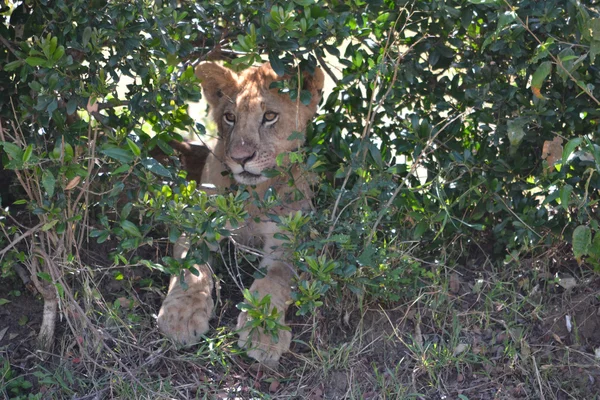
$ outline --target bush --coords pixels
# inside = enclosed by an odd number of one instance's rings
[[[158,163],[149,153],[156,148],[172,155],[169,142],[183,134],[204,136],[206,128],[188,117],[186,104],[202,96],[192,68],[199,60],[220,59],[237,70],[267,59],[278,73],[313,68],[320,63],[336,83],[326,95],[318,119],[309,132],[303,161],[323,178],[315,200],[319,213],[309,218],[299,215],[283,222],[303,277],[295,295],[299,314],[318,308],[327,292],[349,289],[376,299],[397,301],[403,289],[435,276],[435,265],[464,261],[473,252],[484,251],[497,266],[572,241],[575,258],[600,268],[600,239],[596,206],[600,172],[599,123],[600,74],[595,61],[600,50],[600,19],[597,10],[575,1],[420,1],[303,1],[222,1],[101,2],[74,1],[9,3],[3,10],[6,23],[1,25],[0,114],[4,168],[18,173],[17,203],[26,203],[32,222],[20,227],[9,219],[2,220],[6,245],[24,234],[30,239],[31,268],[47,299],[68,297],[68,272],[77,260],[77,248],[90,236],[98,242],[118,237],[112,262],[128,265],[142,258],[131,252],[161,239],[161,228],[172,244],[183,231],[194,236],[198,246],[185,265],[206,259],[210,243],[229,234],[223,227],[246,217],[240,203],[246,200],[243,190],[230,197],[210,197],[185,182],[178,169]],[[153,268],[178,273],[182,266],[169,258],[140,261]],[[3,269],[7,271],[24,247],[6,247]],[[291,97],[300,96],[292,82],[287,86]],[[119,93],[119,83],[127,79],[127,94]]]

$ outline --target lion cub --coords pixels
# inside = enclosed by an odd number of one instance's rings
[[[269,188],[276,190],[284,205],[269,212],[283,216],[310,207],[311,194],[308,181],[297,166],[293,167],[294,187],[289,187],[287,177],[267,178],[262,171],[275,167],[277,155],[295,150],[303,144],[303,139],[288,140],[293,132],[304,132],[307,124],[315,115],[324,81],[323,72],[317,68],[313,75],[303,75],[303,89],[311,92],[310,104],[305,105],[270,87],[271,83],[284,79],[276,74],[268,63],[248,69],[238,74],[215,63],[205,62],[196,67],[196,76],[201,80],[204,94],[218,127],[219,139],[206,160],[201,179],[201,184],[212,184],[222,193],[234,183],[250,185],[261,199]],[[171,280],[169,290],[158,315],[158,327],[164,334],[183,344],[195,343],[208,328],[214,305],[211,293],[214,286],[210,269],[207,265],[196,266],[200,273],[197,277],[186,270],[185,279],[189,289],[183,289],[176,275]],[[278,231],[277,225],[250,203],[247,207],[249,217],[244,226],[236,231],[236,240],[245,243],[261,242],[264,255],[260,264],[268,272],[264,278],[255,280],[249,290],[258,293],[260,298],[271,294],[271,304],[281,315],[281,325],[291,297],[291,281],[294,273],[285,250],[274,236]],[[269,333],[258,331],[251,332],[246,328],[247,316],[243,311],[238,317],[239,345],[248,349],[248,355],[267,365],[276,365],[282,353],[289,351],[291,332],[280,329],[278,340],[274,340]],[[174,257],[184,258],[189,247],[186,237],[181,237],[175,246]],[[304,194],[304,199],[292,201],[295,189]]]

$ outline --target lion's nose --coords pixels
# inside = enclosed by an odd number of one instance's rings
[[[252,160],[256,155],[256,151],[252,150],[253,149],[241,148],[243,149],[237,148],[239,149],[234,149],[230,154],[231,159],[237,163],[243,166],[248,162]]]

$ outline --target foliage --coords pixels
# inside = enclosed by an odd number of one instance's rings
[[[267,295],[261,298],[255,293],[250,292],[247,288],[243,292],[245,302],[238,304],[236,308],[248,314],[248,320],[245,327],[250,331],[249,335],[251,338],[255,331],[261,330],[271,335],[275,343],[278,341],[278,332],[281,330],[290,330],[290,328],[282,324],[283,315],[275,308],[271,308],[271,295]]]
[[[576,259],[600,269],[597,197],[600,181],[599,123],[600,73],[596,62],[600,47],[600,16],[595,8],[577,1],[424,1],[362,0],[226,1],[89,2],[77,1],[26,1],[3,8],[6,23],[0,26],[0,115],[4,169],[18,172],[21,204],[25,202],[34,222],[20,229],[1,219],[6,237],[14,239],[27,228],[35,227],[34,237],[50,236],[46,243],[58,243],[69,235],[60,269],[72,263],[76,246],[89,236],[100,242],[117,238],[112,254],[115,265],[131,264],[141,259],[134,250],[156,243],[164,234],[172,244],[185,231],[196,244],[182,265],[171,258],[139,261],[170,274],[208,259],[210,245],[229,235],[225,225],[237,226],[246,216],[241,205],[245,200],[272,207],[278,199],[251,199],[243,187],[229,197],[210,196],[184,181],[178,169],[158,163],[148,152],[156,148],[172,155],[168,142],[182,134],[205,135],[206,129],[187,114],[187,103],[202,97],[192,67],[200,60],[221,59],[237,70],[267,59],[279,74],[314,69],[319,63],[330,74],[339,71],[333,88],[326,95],[316,122],[309,128],[306,151],[296,157],[321,178],[314,203],[318,212],[276,221],[284,226],[286,245],[294,249],[295,264],[302,273],[294,299],[301,315],[323,304],[326,293],[348,290],[381,300],[397,301],[403,292],[435,277],[439,264],[465,261],[471,252],[484,251],[497,266],[566,242],[572,243]],[[64,274],[51,269],[44,276],[63,298]],[[307,99],[293,82],[281,88],[293,98]],[[24,257],[17,246],[4,259],[4,266]],[[245,295],[248,305],[259,314],[269,308]],[[118,91],[126,79],[127,93]]]

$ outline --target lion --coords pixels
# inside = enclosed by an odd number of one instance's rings
[[[324,76],[320,68],[316,68],[313,74],[303,73],[303,89],[311,93],[310,103],[306,106],[298,100],[292,101],[289,95],[271,87],[271,83],[289,78],[278,76],[268,62],[258,67],[252,67],[238,74],[216,63],[203,62],[195,70],[200,81],[213,118],[218,126],[219,137],[204,163],[199,184],[213,184],[222,194],[234,183],[246,185],[261,198],[269,188],[276,191],[284,205],[268,212],[283,216],[302,210],[311,209],[311,192],[309,179],[299,165],[291,165],[294,186],[289,186],[289,176],[270,178],[263,172],[277,166],[276,156],[296,150],[303,144],[304,138],[291,133],[298,132],[303,133],[316,112],[324,82]],[[158,325],[161,332],[180,344],[187,345],[199,342],[201,335],[208,331],[214,305],[211,292],[214,286],[211,270],[208,265],[195,265],[200,274],[195,275],[186,270],[184,274],[187,291],[176,276],[172,277],[167,295],[158,314]],[[262,243],[263,257],[259,265],[266,270],[266,276],[253,282],[249,289],[251,293],[257,293],[260,298],[271,295],[270,305],[280,314],[280,324],[285,325],[284,315],[291,301],[291,283],[295,274],[289,262],[290,256],[276,235],[279,231],[277,224],[255,207],[248,203],[246,210],[249,216],[244,226],[236,230],[236,241],[253,244]],[[289,329],[279,329],[277,338],[267,332],[247,329],[248,315],[243,311],[239,316],[237,326],[240,347],[246,349],[248,355],[261,363],[272,366],[277,364],[282,354],[289,350],[292,336]],[[174,246],[174,258],[184,258],[191,244],[183,235]],[[297,191],[304,195],[298,200]]]

